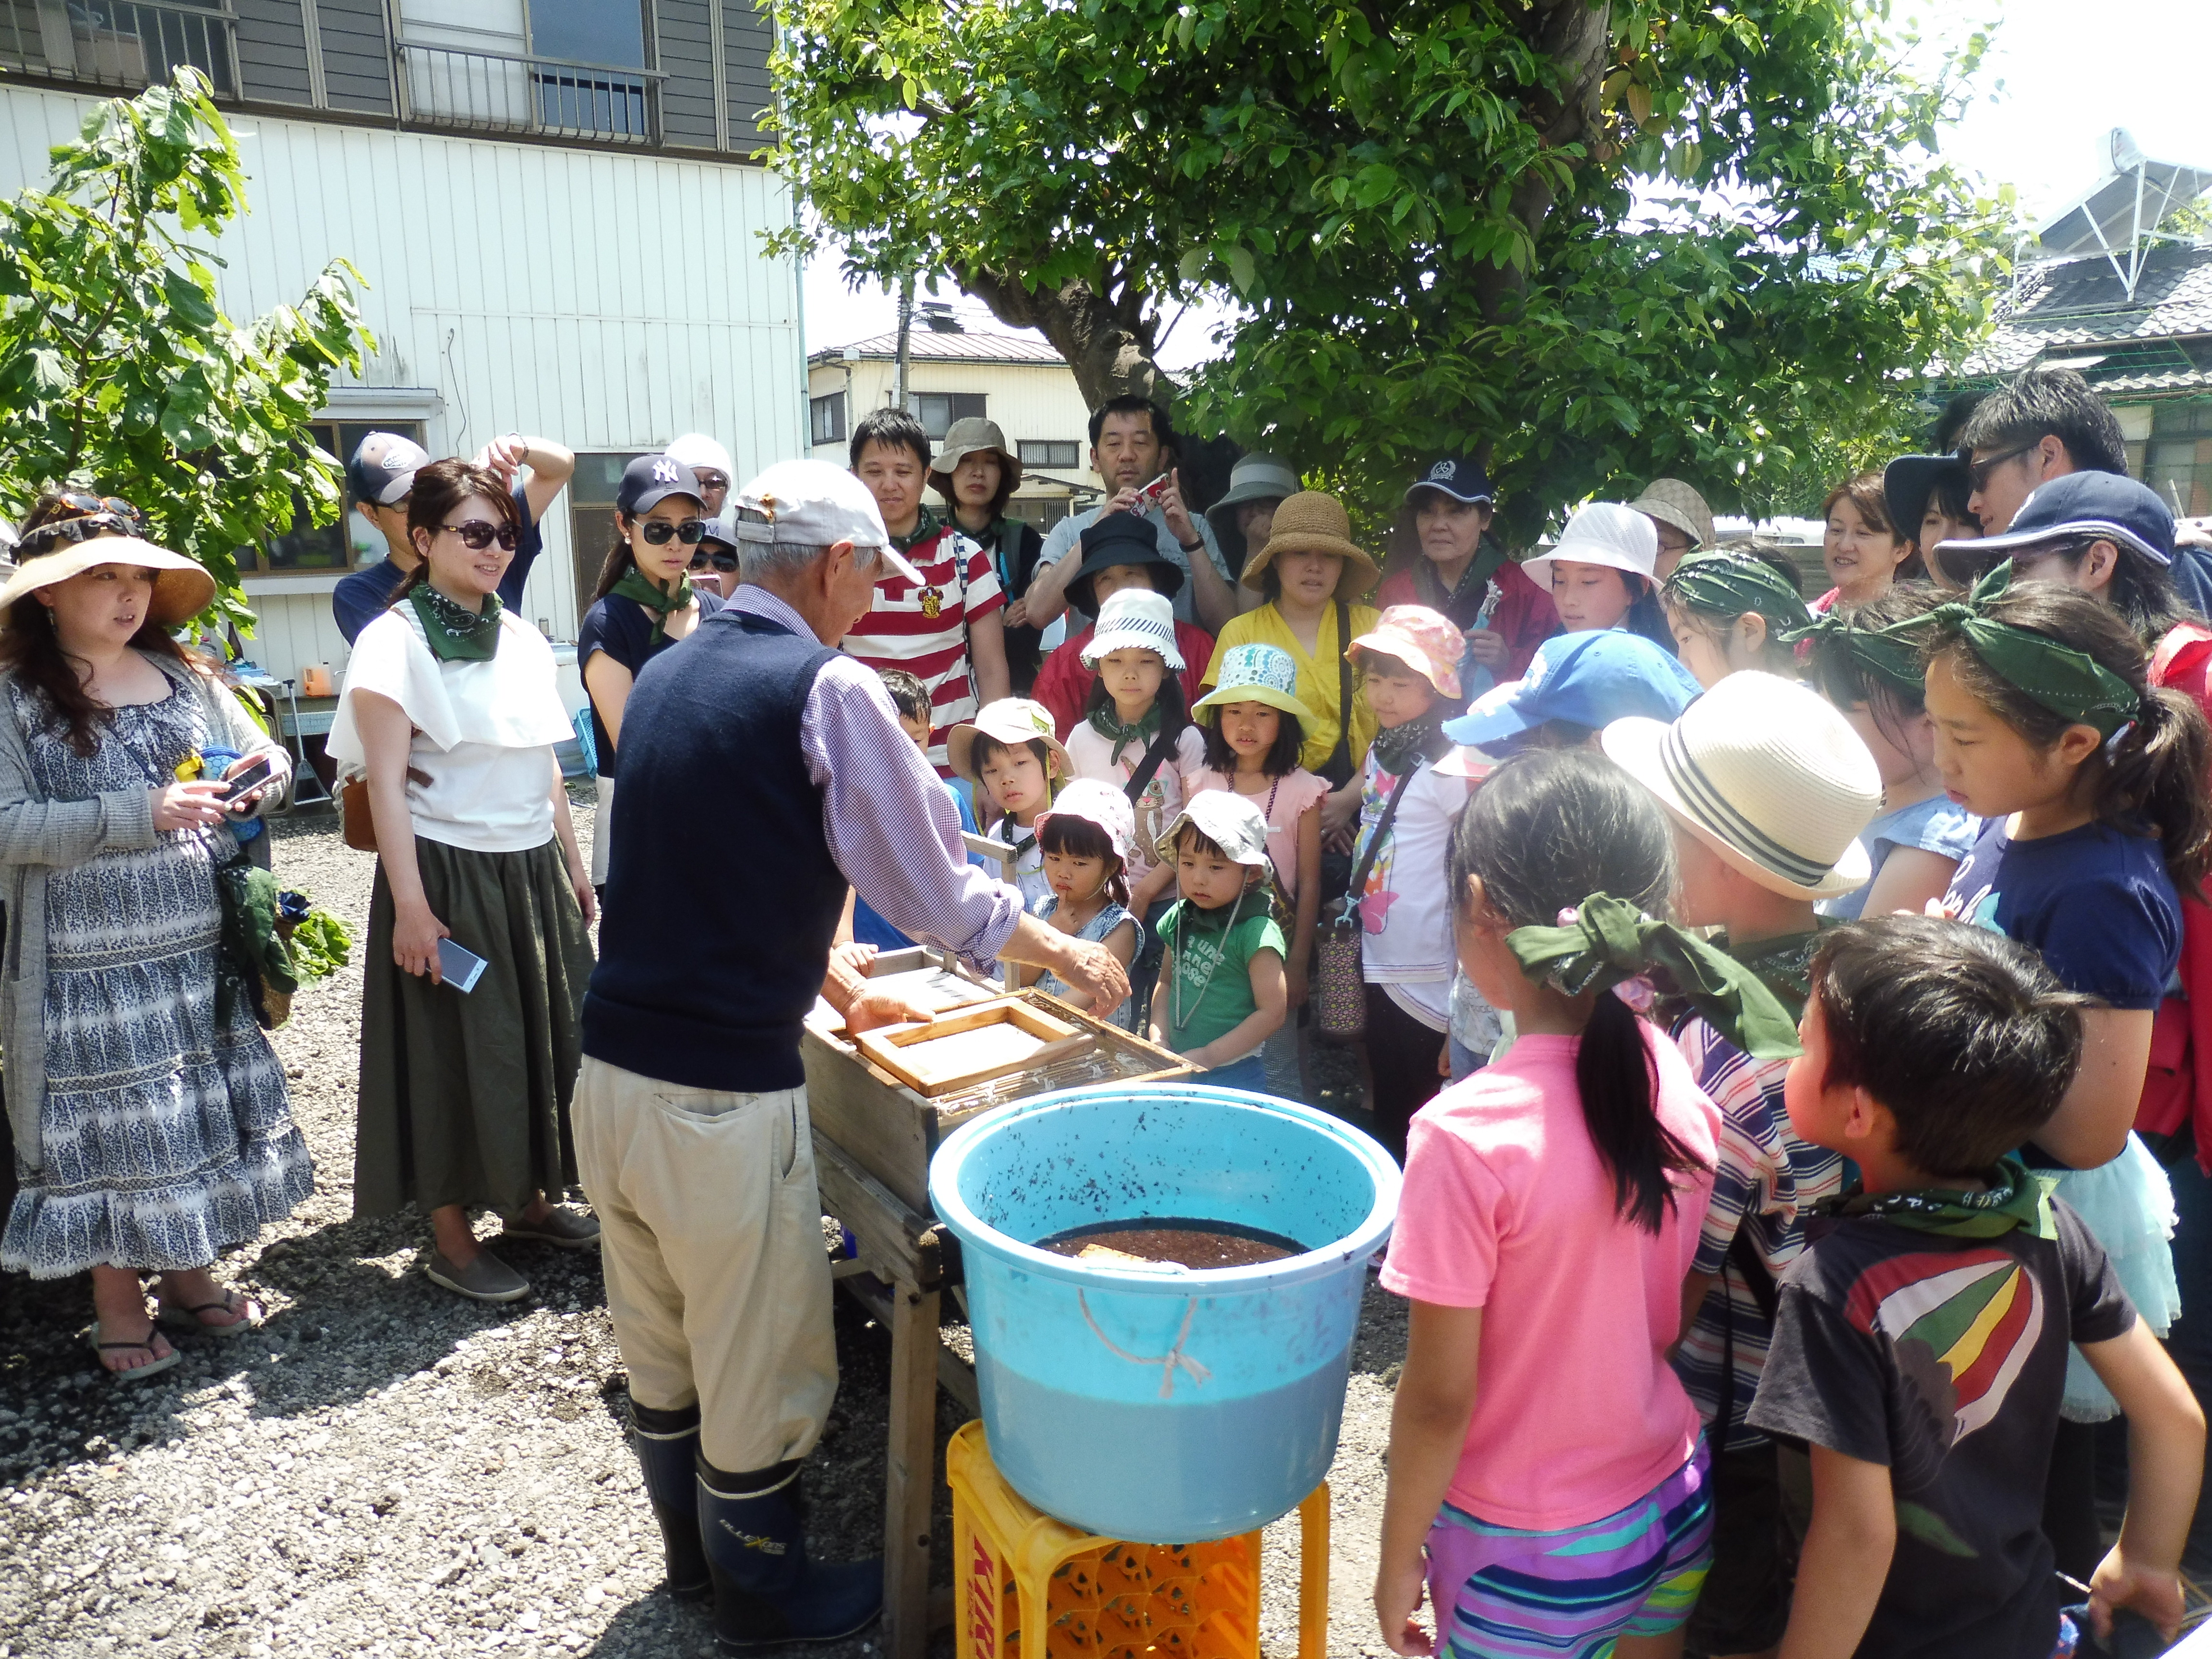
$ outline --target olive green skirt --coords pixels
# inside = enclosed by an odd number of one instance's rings
[[[455,941],[488,961],[471,993],[407,973],[392,961],[393,901],[381,864],[375,877],[366,955],[353,1213],[365,1217],[457,1204],[514,1215],[542,1191],[556,1198],[576,1176],[568,1109],[580,1063],[580,1009],[594,958],[557,839],[524,854],[475,852],[418,837],[414,844],[427,899]]]

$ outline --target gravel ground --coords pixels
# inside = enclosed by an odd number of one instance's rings
[[[674,1656],[712,1651],[706,1616],[659,1593],[659,1545],[618,1419],[623,1384],[596,1261],[538,1246],[507,1247],[535,1293],[506,1308],[468,1304],[429,1285],[416,1268],[428,1231],[418,1218],[350,1219],[359,965],[302,993],[276,1041],[318,1169],[315,1194],[285,1223],[216,1264],[218,1279],[251,1288],[270,1311],[264,1328],[230,1342],[183,1338],[184,1363],[142,1385],[110,1384],[88,1351],[89,1283],[0,1277],[0,1656],[404,1656],[499,1651],[509,1655]],[[1369,1607],[1392,1383],[1405,1349],[1403,1309],[1370,1285],[1334,1469],[1330,1654],[1384,1654]],[[832,1559],[879,1548],[889,1340],[842,1297],[836,1315],[842,1393],[809,1476],[811,1542]],[[346,849],[327,813],[276,823],[277,875],[365,931],[372,860]],[[1296,1652],[1296,1517],[1269,1529],[1263,1649],[1271,1658]],[[950,1498],[941,1483],[943,1442],[965,1413],[940,1391],[937,1561],[949,1583]],[[872,1636],[820,1653],[873,1654]],[[945,1630],[932,1654],[953,1651]]]

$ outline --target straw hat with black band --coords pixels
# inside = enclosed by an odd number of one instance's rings
[[[195,561],[135,537],[109,535],[71,544],[59,550],[31,557],[20,565],[0,590],[0,615],[9,612],[15,603],[39,589],[54,586],[85,572],[109,564],[129,565],[157,572],[148,620],[165,628],[176,628],[204,611],[216,595],[214,578]]]
[[[1373,589],[1381,574],[1374,558],[1351,541],[1349,514],[1337,498],[1321,491],[1301,491],[1285,499],[1278,507],[1268,542],[1249,558],[1241,578],[1243,586],[1264,592],[1260,576],[1279,554],[1294,551],[1315,551],[1340,556],[1345,562],[1334,598],[1348,603]]]
[[[1604,752],[1654,793],[1668,813],[1729,866],[1772,893],[1816,901],[1855,891],[1871,878],[1871,860],[1857,837],[1881,809],[1883,793],[1879,768],[1863,742],[1828,701],[1803,685],[1757,671],[1742,671],[1723,678],[1670,723],[1644,717],[1626,717],[1607,725],[1601,738]]]

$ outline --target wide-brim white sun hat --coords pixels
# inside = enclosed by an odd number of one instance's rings
[[[105,565],[118,564],[152,569],[156,574],[147,619],[162,627],[175,627],[198,614],[214,599],[216,586],[211,574],[194,560],[135,537],[105,535],[60,546],[59,550],[24,559],[0,590],[0,617],[4,617],[27,595]]]
[[[1540,589],[1550,590],[1552,562],[1560,560],[1605,566],[1653,580],[1658,552],[1657,530],[1649,517],[1624,504],[1601,501],[1586,504],[1571,517],[1556,543],[1523,562],[1522,570]]]
[[[1112,593],[1100,608],[1093,635],[1079,653],[1083,667],[1095,671],[1102,659],[1114,651],[1134,647],[1158,652],[1170,672],[1181,673],[1186,666],[1176,640],[1172,601],[1164,595],[1146,589],[1127,588]]]
[[[1653,792],[1671,815],[1734,868],[1771,891],[1803,900],[1836,897],[1863,887],[1871,877],[1870,859],[1857,838],[1881,808],[1880,768],[1863,741],[1828,702],[1801,684],[1748,670],[1724,678],[1671,723],[1634,716],[1607,724],[1601,738],[1604,752]]]

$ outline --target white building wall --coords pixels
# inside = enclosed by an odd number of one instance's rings
[[[219,243],[221,303],[238,322],[297,300],[331,257],[349,258],[367,281],[359,302],[380,346],[359,386],[333,386],[331,414],[341,419],[422,418],[433,454],[471,453],[490,438],[513,430],[547,436],[580,451],[647,451],[695,428],[717,435],[731,448],[740,480],[776,459],[806,453],[805,368],[794,264],[763,258],[760,234],[790,223],[791,198],[781,182],[757,167],[242,115],[234,118],[252,209]],[[246,584],[263,620],[254,654],[281,679],[305,663],[345,660],[327,602],[337,574],[256,576]],[[92,100],[65,93],[0,87],[0,191],[43,181],[48,147],[74,137]],[[566,495],[544,519],[545,550],[532,575],[522,614],[573,640],[579,620]]]
[[[1030,441],[1073,442],[1077,446],[1078,465],[1036,469],[1097,487],[1102,482],[1089,468],[1088,408],[1071,370],[1061,363],[950,362],[922,360],[911,364],[914,392],[981,393],[985,397],[987,416],[998,423],[1011,445]],[[809,395],[818,397],[850,389],[848,408],[848,432],[872,410],[890,405],[896,395],[896,368],[894,362],[868,357],[848,365],[840,361],[813,363],[809,371]],[[842,465],[848,459],[847,442],[812,446],[812,457]],[[1022,495],[1062,495],[1067,493],[1054,486],[1024,484]]]

